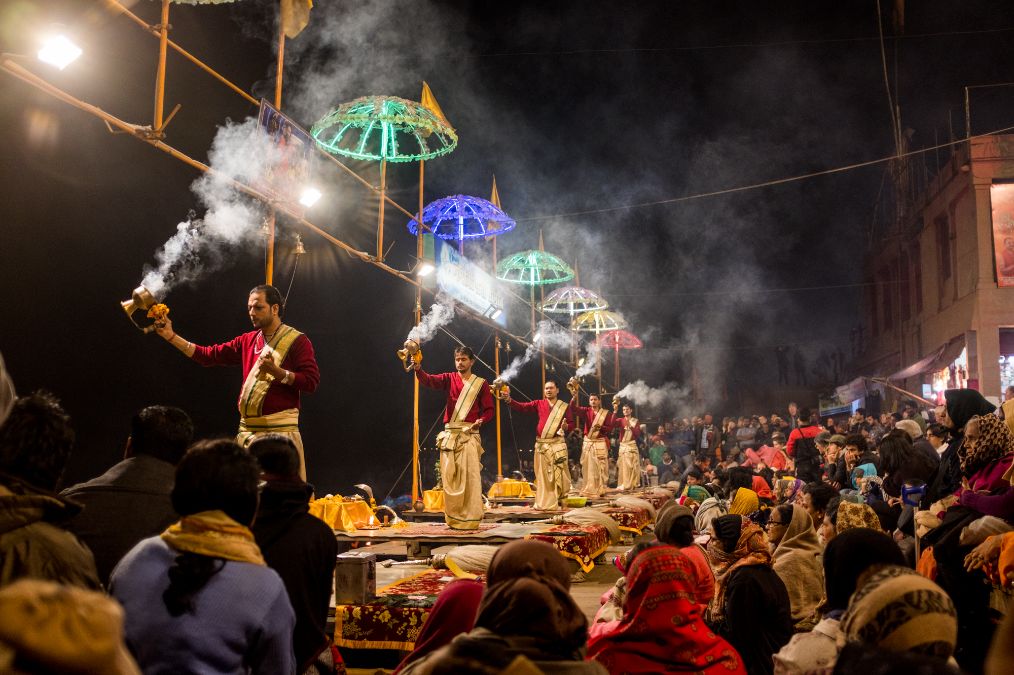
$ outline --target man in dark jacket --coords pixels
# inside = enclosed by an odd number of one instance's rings
[[[140,411],[133,417],[123,459],[103,474],[89,481],[65,489],[61,495],[84,506],[84,510],[66,525],[93,551],[101,581],[107,582],[114,567],[125,554],[141,540],[159,534],[179,518],[172,507],[170,495],[174,484],[175,468],[193,439],[194,429],[192,421],[182,409],[164,406],[150,406]]]
[[[304,672],[330,645],[325,629],[332,590],[338,547],[333,531],[324,522],[308,513],[313,488],[299,478],[299,454],[291,440],[279,435],[258,436],[249,447],[251,454],[257,459],[262,471],[263,486],[257,518],[251,528],[267,564],[278,573],[286,587],[296,618],[293,645],[299,672]]]
[[[42,579],[94,589],[101,588],[91,552],[71,533],[62,528],[62,524],[80,511],[80,506],[59,498],[53,492],[63,472],[74,441],[70,420],[55,398],[43,391],[16,400],[0,430],[0,588],[23,578]]]

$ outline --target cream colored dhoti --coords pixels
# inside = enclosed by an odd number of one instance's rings
[[[559,500],[570,491],[570,477],[567,463],[568,459],[566,441],[561,437],[557,436],[546,440],[536,439],[535,450],[536,498],[534,508],[544,510],[553,510],[558,508]]]
[[[640,456],[635,441],[622,441],[619,446],[618,475],[617,488],[624,491],[636,489],[640,486],[641,474]]]
[[[440,462],[441,478],[444,495],[445,524],[454,529],[465,530],[477,529],[482,521],[484,511],[481,486],[481,456],[483,452],[479,433],[473,430],[470,423],[449,422],[445,426],[445,430],[438,435],[437,442],[440,451]]]
[[[275,434],[286,437],[292,440],[298,452],[300,466],[299,470],[300,478],[305,481],[306,475],[303,444],[298,426],[299,409],[289,409],[259,417],[241,417],[238,431],[235,441],[246,449],[258,435]]]
[[[608,441],[604,438],[597,438],[593,439],[585,436],[582,446],[581,465],[584,478],[581,494],[586,496],[595,497],[601,496],[607,488],[608,472]]]

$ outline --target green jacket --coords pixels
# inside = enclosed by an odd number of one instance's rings
[[[101,589],[92,552],[72,534],[57,525],[81,511],[80,506],[22,483],[5,478],[0,485],[0,588],[23,578],[43,579],[91,589]]]

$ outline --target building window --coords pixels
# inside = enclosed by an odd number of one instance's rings
[[[899,259],[898,268],[899,290],[901,318],[904,322],[911,318],[911,269],[908,252],[902,252]]]
[[[917,315],[921,313],[923,308],[922,268],[921,267],[921,248],[920,244],[917,240],[912,247],[912,265],[913,279],[915,294],[915,311]]]

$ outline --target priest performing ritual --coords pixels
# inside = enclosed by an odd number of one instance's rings
[[[547,380],[544,387],[544,399],[521,404],[511,399],[509,390],[500,395],[513,409],[519,412],[538,415],[535,444],[536,497],[535,508],[542,510],[554,510],[558,508],[559,500],[570,491],[570,478],[565,433],[573,429],[573,422],[568,413],[568,405],[558,398],[558,385],[553,380]]]
[[[259,434],[281,434],[292,439],[300,455],[300,478],[306,480],[304,452],[298,425],[301,392],[313,393],[318,387],[320,375],[312,344],[304,334],[281,321],[283,300],[279,291],[271,285],[259,285],[250,290],[246,311],[255,330],[242,334],[227,342],[211,346],[195,345],[177,334],[167,316],[163,316],[154,323],[156,332],[185,355],[203,366],[242,366],[244,381],[238,400],[240,423],[236,441],[245,447]]]
[[[429,374],[422,370],[420,361],[413,361],[411,366],[420,384],[429,388],[447,391],[447,402],[444,414],[445,429],[437,436],[437,444],[440,451],[440,468],[444,499],[445,522],[451,528],[463,530],[477,529],[483,518],[481,471],[481,456],[483,452],[480,434],[481,426],[493,418],[494,406],[492,394],[484,379],[471,372],[476,357],[469,347],[462,346],[454,350],[455,373]]]
[[[614,422],[612,414],[602,407],[600,395],[590,393],[588,408],[577,404],[580,384],[573,377],[567,384],[572,395],[571,404],[571,414],[582,424],[584,435],[581,458],[581,468],[584,479],[581,494],[590,497],[600,497],[607,490],[609,438]]]
[[[622,491],[634,490],[640,486],[641,472],[640,456],[637,444],[637,440],[641,434],[639,420],[633,416],[633,408],[626,402],[622,407],[623,417],[617,418],[614,424],[614,428],[618,428],[620,433],[619,442],[618,473],[617,488]],[[618,412],[620,408],[620,402],[619,398],[613,398],[614,411]]]

